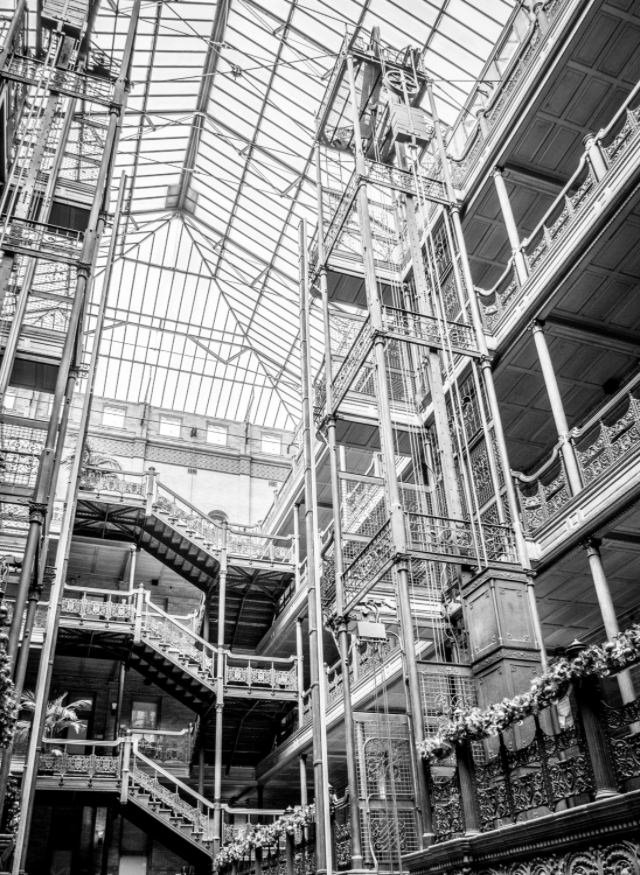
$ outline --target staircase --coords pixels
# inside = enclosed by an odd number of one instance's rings
[[[63,739],[44,739],[37,777],[37,788],[44,790],[90,791],[117,796],[122,805],[132,807],[153,819],[155,823],[211,859],[214,851],[214,842],[217,837],[233,842],[255,823],[269,821],[282,814],[283,810],[245,809],[236,808],[228,810],[239,825],[226,825],[222,823],[223,810],[216,819],[214,805],[158,763],[139,750],[140,740],[131,735],[112,741],[103,741]]]
[[[121,592],[105,589],[65,586],[60,613],[60,649],[75,653],[86,644],[91,644],[95,656],[100,651],[108,658],[112,658],[115,649],[128,656],[130,665],[162,687],[167,689],[195,711],[200,712],[210,705],[216,692],[217,671],[224,686],[225,697],[294,701],[297,697],[297,668],[295,658],[276,658],[234,653],[226,649],[220,650],[202,638],[190,625],[194,618],[176,618],[152,603],[149,593],[142,588],[133,591]],[[39,605],[36,616],[35,633],[45,629],[48,604]]]
[[[118,472],[85,467],[80,485],[75,527],[76,534],[137,542],[141,547],[203,591],[208,592],[218,575],[222,553],[225,548],[229,564],[252,568],[293,573],[293,546],[290,538],[236,527],[222,527],[189,502],[158,481],[156,472],[152,469],[145,473]]]

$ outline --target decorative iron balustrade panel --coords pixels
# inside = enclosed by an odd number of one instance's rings
[[[534,234],[523,246],[523,251],[530,270],[534,271],[539,264],[550,255],[582,213],[583,208],[591,202],[591,196],[597,185],[590,163],[585,161],[584,173],[585,177],[573,193],[565,195],[562,201],[552,208],[552,211]]]
[[[379,531],[345,570],[343,574],[343,584],[347,603],[366,587],[373,584],[387,568],[394,556],[390,522],[386,522]]]
[[[473,753],[476,759],[475,773],[481,825],[481,830],[489,830],[508,822],[515,822],[522,814],[537,816],[556,809],[558,804],[592,792],[594,788],[591,766],[582,734],[575,725],[554,733],[546,733],[541,727],[538,719],[534,718],[535,732],[532,740],[524,745],[508,749],[500,735],[500,753],[485,762],[479,762],[477,752]]]
[[[456,771],[451,777],[439,776],[432,776],[430,793],[432,808],[432,826],[434,834],[434,841],[439,842],[448,840],[455,836],[463,834],[465,829],[459,783]]]
[[[450,557],[463,557],[477,559],[478,554],[472,529],[470,523],[464,520],[456,520],[409,512],[405,514],[406,529],[409,549],[418,552],[425,552]]]
[[[481,309],[484,323],[488,332],[493,333],[505,312],[510,309],[513,299],[522,287],[516,274],[514,265],[510,265],[501,279],[489,292],[476,288]],[[493,297],[493,303],[486,303],[487,299]]]
[[[185,667],[194,672],[206,683],[211,684],[215,679],[215,651],[196,635],[180,625],[170,617],[157,613],[153,613],[152,608],[148,606],[143,616],[141,629],[144,640],[153,642],[159,649],[166,651]]]
[[[134,765],[130,773],[132,784],[142,790],[151,797],[152,803],[158,803],[170,811],[169,817],[178,817],[192,825],[192,834],[201,842],[210,842],[214,841],[213,819],[199,808],[191,804],[181,797],[177,789],[173,790],[168,786],[161,784],[155,773],[150,774],[140,769]]]
[[[17,486],[29,488],[34,487],[40,460],[44,446],[45,431],[28,427],[5,421],[0,421],[0,483],[9,486]]]
[[[158,494],[153,505],[153,510],[158,516],[163,517],[174,527],[183,532],[190,540],[200,543],[204,549],[213,552],[221,549],[222,530],[213,521],[190,506],[181,504],[179,500],[172,495]],[[163,488],[159,486],[159,493]]]
[[[627,150],[634,143],[640,129],[640,108],[626,109],[624,123],[622,127],[609,144],[603,144],[602,147],[608,164],[616,163]]]
[[[86,778],[90,780],[116,778],[120,777],[120,759],[119,755],[95,754],[76,754],[61,750],[46,750],[41,754],[38,766],[38,775],[53,774],[61,779],[76,777]]]
[[[608,739],[617,779],[622,788],[628,779],[640,777],[640,735],[637,731],[637,727],[640,723],[640,697],[630,702],[615,708],[603,703],[600,711],[601,721]]]
[[[130,477],[117,472],[92,468],[84,468],[82,472],[79,486],[80,490],[101,493],[114,493],[121,496],[134,496],[140,498],[144,498],[146,494],[146,475],[140,474],[135,480]]]
[[[456,352],[461,351],[468,353],[478,353],[477,345],[472,327],[463,323],[439,320],[433,317],[392,307],[384,306],[382,310],[382,322],[383,330],[397,334],[409,340],[420,340],[430,346],[446,350],[450,347]]]
[[[266,665],[258,663],[252,664],[250,656],[245,658],[234,655],[233,657],[227,656],[225,663],[225,684],[229,686],[236,686],[249,689],[256,687],[268,690],[274,693],[286,691],[294,693],[297,689],[297,671],[295,665],[286,668],[278,667],[274,662]],[[242,660],[242,664],[238,664],[238,660]],[[232,664],[231,659],[237,664]]]
[[[426,201],[431,201],[435,200],[447,204],[446,189],[444,183],[441,179],[436,179],[379,162],[367,160],[366,165],[366,181],[375,185],[383,185]]]
[[[343,228],[346,219],[351,209],[358,189],[359,181],[359,177],[354,170],[334,211],[333,212],[326,232],[324,236],[324,249],[325,259],[329,258],[333,248]]]
[[[251,561],[271,562],[281,564],[293,564],[293,547],[291,542],[277,539],[278,538],[248,533],[241,533],[227,529],[227,555],[239,557]]]
[[[132,624],[135,617],[135,608],[129,595],[123,594],[121,599],[106,597],[91,597],[90,593],[84,592],[76,596],[64,596],[61,603],[61,613],[62,617],[72,618],[82,620],[97,620],[107,622],[122,622]]]
[[[333,410],[337,409],[350,389],[356,375],[363,367],[372,344],[374,335],[370,320],[368,317],[357,334],[352,346],[337,373],[332,384],[332,398]]]

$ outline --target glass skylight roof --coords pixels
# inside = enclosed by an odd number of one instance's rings
[[[479,4],[470,0],[344,0],[339,4],[317,0],[229,0],[215,3],[192,0],[143,1],[132,74],[133,83],[114,173],[115,184],[123,170],[130,180],[111,286],[96,392],[105,396],[194,412],[215,418],[246,419],[267,427],[292,427],[299,416],[298,295],[298,224],[307,217],[310,234],[315,223],[314,117],[347,28],[379,26],[383,40],[399,48],[410,44],[422,47],[443,121],[453,125],[515,3],[491,0]],[[106,51],[122,51],[133,0],[102,0],[93,42]],[[312,326],[314,355],[319,365],[321,354],[319,321]]]

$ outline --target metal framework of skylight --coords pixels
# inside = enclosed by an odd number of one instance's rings
[[[143,7],[132,74],[134,85],[126,115],[116,169],[131,177],[111,296],[96,390],[106,396],[183,409],[221,418],[249,419],[266,427],[292,427],[299,412],[299,364],[297,347],[298,223],[301,218],[312,219],[315,207],[314,116],[347,29],[380,27],[383,39],[397,46],[420,45],[445,123],[454,124],[501,30],[515,9],[513,1],[493,0],[480,8],[469,0],[349,0],[338,9],[326,0],[232,0],[222,3],[156,0]],[[95,43],[106,52],[121,50],[129,14],[130,0],[116,4],[107,0],[96,21]],[[320,364],[322,326],[316,313],[311,327],[314,362]]]

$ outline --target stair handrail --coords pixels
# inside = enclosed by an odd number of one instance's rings
[[[140,635],[144,632],[144,620],[151,614],[155,614],[179,630],[181,634],[194,641],[192,655],[200,654],[199,659],[201,668],[209,674],[212,680],[215,678],[215,663],[218,653],[217,646],[207,641],[190,628],[152,602],[149,591],[145,590],[141,584],[138,590],[139,607]]]
[[[165,802],[182,817],[186,819],[203,832],[202,840],[211,841],[215,838],[213,828],[215,807],[214,803],[205,798],[138,750],[137,739],[133,738],[131,742],[131,757],[132,767],[130,773],[130,780],[139,785]],[[151,771],[153,776],[151,781],[147,772],[136,770],[135,765],[138,761]],[[175,788],[172,792],[165,784]]]
[[[160,492],[167,493],[177,506],[187,509],[197,518],[209,528],[216,538],[211,541],[213,551],[218,552],[222,549],[224,536],[223,531],[223,527],[194,505],[165,484],[156,479],[156,489],[152,508],[154,512],[158,511],[162,514],[167,515],[167,512],[163,510],[159,503],[159,499],[163,497]]]

